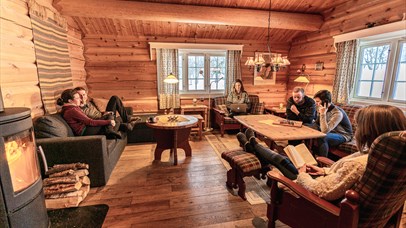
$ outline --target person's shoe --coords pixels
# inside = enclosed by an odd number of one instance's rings
[[[255,147],[258,143],[256,140],[255,135],[254,137],[250,137],[249,141],[251,146],[254,148],[255,148]]]
[[[245,132],[246,137],[248,140],[249,141],[252,139],[250,138],[255,138],[255,133],[252,129],[248,128],[247,128]]]
[[[136,119],[132,120],[128,123],[123,123],[119,126],[124,125],[126,130],[127,131],[132,131],[134,127],[136,124],[137,123],[138,123],[140,119],[134,120]]]
[[[107,131],[106,134],[106,138],[109,139],[122,139],[122,136],[120,132],[112,131]]]
[[[255,151],[248,140],[247,139],[244,133],[240,132],[236,136],[240,144],[240,146],[242,146],[244,151],[251,153],[254,153]]]

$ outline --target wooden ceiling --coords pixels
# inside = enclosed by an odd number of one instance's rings
[[[98,36],[103,35],[149,37],[173,37],[203,39],[267,40],[268,33],[267,28],[268,24],[269,0],[136,0],[129,1],[109,0],[54,0],[54,5],[62,14],[73,18],[85,36]],[[295,37],[311,31],[317,31],[323,22],[323,15],[333,10],[337,6],[349,0],[273,0],[271,7],[271,25],[270,34],[272,42],[289,42]]]

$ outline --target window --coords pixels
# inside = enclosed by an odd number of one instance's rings
[[[406,46],[405,37],[400,37],[398,36],[384,39],[372,40],[371,38],[361,39],[358,56],[357,73],[353,96],[352,100],[359,101],[402,103],[406,101],[406,72]]]
[[[179,50],[179,89],[181,94],[208,94],[210,85],[210,93],[224,93],[225,89],[226,65],[226,51],[210,51],[212,50],[197,51]]]

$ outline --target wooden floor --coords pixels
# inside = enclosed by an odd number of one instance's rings
[[[161,162],[153,162],[153,151],[155,144],[131,144],[127,146],[115,168],[107,185],[99,188],[93,188],[81,205],[108,204],[110,208],[104,223],[103,227],[219,227],[266,227],[266,204],[252,205],[238,197],[231,194],[225,186],[226,174],[226,169],[204,137],[202,141],[191,140],[192,157],[186,159],[183,150],[178,151],[179,162],[177,166],[173,166],[169,160],[169,151],[164,151]]]

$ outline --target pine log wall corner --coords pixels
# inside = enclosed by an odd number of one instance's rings
[[[292,88],[300,84],[293,82],[297,75],[296,71],[305,63],[311,80],[306,92],[311,95],[321,89],[331,89],[334,80],[336,56],[332,36],[363,29],[368,22],[380,25],[401,20],[406,10],[404,0],[375,1],[357,0],[313,1],[312,3],[277,0],[273,0],[273,10],[289,12],[291,10],[306,14],[317,14],[324,18],[320,30],[306,31],[271,28],[271,43],[272,51],[288,54],[291,63],[290,67],[277,73],[277,85],[267,86],[253,86],[253,72],[243,65],[247,56],[253,56],[255,52],[267,52],[267,31],[265,23],[258,25],[256,21],[251,21],[253,26],[185,23],[169,21],[145,21],[137,19],[86,17],[85,10],[76,13],[85,14],[81,16],[64,15],[64,9],[57,3],[66,4],[71,1],[34,0],[39,4],[45,6],[51,11],[64,16],[68,23],[68,40],[73,86],[88,86],[91,96],[105,98],[115,94],[119,95],[127,105],[131,105],[137,112],[157,111],[156,72],[156,60],[150,60],[148,42],[175,42],[244,44],[243,55],[241,60],[243,81],[249,93],[256,94],[268,105],[275,105],[284,101],[290,96]],[[44,114],[40,92],[31,25],[28,8],[28,0],[1,0],[1,51],[0,81],[5,107],[31,107],[33,117]],[[245,8],[249,14],[258,9],[263,15],[269,6],[267,1],[236,0],[235,2],[200,0],[199,6],[224,7],[231,11],[236,8]],[[314,71],[314,64],[319,61],[324,62],[324,71]],[[135,4],[144,4],[141,2],[168,3],[172,1],[146,0]],[[85,1],[71,0],[77,2],[79,9],[84,4],[93,0]],[[184,0],[175,0],[176,4],[194,4]],[[297,29],[301,26],[290,24]],[[190,103],[187,99],[181,103]],[[242,22],[234,19],[237,24]]]
[[[289,55],[291,63],[287,86],[288,91],[287,96],[290,96],[292,89],[299,84],[292,81],[297,77],[296,69],[300,69],[303,63],[307,65],[306,73],[310,74],[310,82],[307,88],[307,94],[313,95],[321,89],[327,89],[331,90],[334,80],[336,68],[336,57],[333,36],[363,29],[365,29],[367,23],[376,23],[376,26],[398,21],[402,20],[406,11],[406,5],[404,0],[381,1],[359,0],[352,0],[333,8],[326,10],[323,14],[325,21],[319,31],[306,34],[295,38],[292,43]],[[314,67],[317,61],[324,62],[324,71],[315,71]]]

